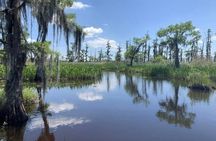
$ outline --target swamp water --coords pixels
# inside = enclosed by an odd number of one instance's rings
[[[216,97],[215,93],[203,93],[191,91],[187,88],[171,82],[163,80],[152,80],[137,76],[126,75],[117,73],[105,72],[101,81],[88,86],[76,87],[52,87],[47,89],[46,93],[41,95],[41,101],[33,113],[30,119],[25,127],[17,128],[0,128],[0,141],[88,141],[145,141],[143,140],[152,141],[216,141]]]

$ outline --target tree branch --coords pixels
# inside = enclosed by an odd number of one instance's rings
[[[5,45],[6,44],[8,43],[2,39],[0,39],[0,42]]]
[[[11,9],[7,8],[3,10],[0,10],[0,13],[4,13],[13,11],[14,10],[22,8],[25,4],[24,0],[19,6]]]

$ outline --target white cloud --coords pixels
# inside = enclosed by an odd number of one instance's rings
[[[74,105],[69,103],[65,103],[61,104],[51,103],[49,107],[49,111],[56,113],[59,113],[65,111],[69,111],[75,109],[75,106]]]
[[[72,6],[72,7],[69,8],[74,9],[83,9],[91,7],[90,5],[82,3],[83,2],[74,2]]]
[[[116,74],[110,73],[109,73],[105,75],[102,80],[102,81],[94,85],[94,88],[96,92],[100,93],[107,92],[108,88],[108,83],[110,84],[109,86],[109,90],[111,91],[117,88],[115,87],[118,86],[118,81],[115,75]],[[109,76],[109,82],[107,82],[107,75]]]
[[[34,39],[28,38],[27,41],[28,43],[32,43],[37,41]]]
[[[90,122],[91,121],[83,118],[73,118],[65,117],[61,117],[59,118],[54,118],[48,119],[49,127],[52,128],[56,128],[60,126],[72,126],[79,125]],[[44,127],[44,123],[42,119],[43,118],[36,118],[32,120],[30,126],[29,124],[29,129],[31,130],[35,129],[42,128]]]
[[[198,43],[199,45],[203,45],[203,40],[199,40]]]
[[[200,31],[200,29],[199,28],[195,28],[195,31]]]
[[[87,27],[83,29],[84,31],[87,35],[86,37],[94,37],[96,35],[103,33],[103,29],[101,28],[89,27]]]
[[[116,49],[118,48],[118,43],[114,40],[110,40],[105,38],[97,37],[97,38],[90,40],[86,41],[86,42],[90,47],[97,48],[101,48],[101,47],[105,48],[107,46],[107,42],[109,41],[111,46],[111,48]]]
[[[216,35],[213,35],[212,37],[212,41],[216,41]]]
[[[95,101],[99,101],[103,99],[103,96],[94,94],[95,93],[90,92],[88,93],[83,93],[79,94],[78,98],[79,96],[79,100],[80,99],[84,101],[90,101],[91,102]]]

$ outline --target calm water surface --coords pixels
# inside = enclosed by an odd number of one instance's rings
[[[55,87],[48,89],[45,95],[42,95],[42,99],[30,120],[25,127],[18,129],[0,129],[0,140],[29,141],[88,141],[145,141],[143,140],[152,141],[216,141],[216,97],[215,93],[205,93],[193,92],[186,88],[168,81],[146,79],[138,76],[131,76],[115,73],[108,72],[103,74],[103,78],[100,82],[88,86],[84,86],[80,88],[73,88],[67,87],[59,88]]]

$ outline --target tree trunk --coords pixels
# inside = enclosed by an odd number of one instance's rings
[[[26,125],[22,125],[24,126],[16,127],[7,127],[5,128],[6,132],[6,137],[7,139],[5,140],[10,141],[23,141],[24,140],[25,130]]]
[[[49,59],[49,78],[53,77],[52,76],[52,72],[53,64],[53,55],[51,55]]]
[[[179,56],[179,52],[178,43],[176,39],[175,44],[175,67],[178,68],[180,67]]]
[[[148,63],[150,60],[150,54],[151,48],[152,47],[148,46]]]
[[[20,10],[16,7],[21,4],[20,0],[9,0],[8,3],[9,8],[14,10],[12,12],[10,11],[6,12],[6,27],[7,33],[6,37],[7,43],[6,49],[7,61],[7,70],[8,70],[5,87],[6,98],[6,102],[2,111],[1,115],[4,119],[5,122],[9,125],[21,125],[27,121],[28,117],[24,108],[22,100],[22,77],[23,79],[22,73],[26,60],[26,51],[21,46],[21,29]]]
[[[170,47],[169,54],[169,60],[172,61],[172,49]]]
[[[35,78],[35,81],[39,83],[40,82],[44,82],[46,79],[45,64],[44,65],[45,61],[45,54],[43,49],[41,53],[41,54],[38,58],[37,62],[37,66]]]
[[[130,66],[134,65],[133,64],[134,57],[133,56],[130,60]]]
[[[57,62],[56,66],[57,64],[57,82],[61,81],[60,80],[60,63],[59,56],[58,54],[57,58],[56,62],[57,60],[56,64]]]
[[[35,81],[38,83],[45,83],[46,79],[45,61],[46,58],[44,49],[43,44],[46,40],[46,38],[48,30],[48,25],[44,24],[46,25],[43,25],[43,31],[42,33],[38,35],[37,41],[40,42],[41,42],[41,49],[38,57],[38,61],[36,62],[37,64],[37,68],[35,77]]]

